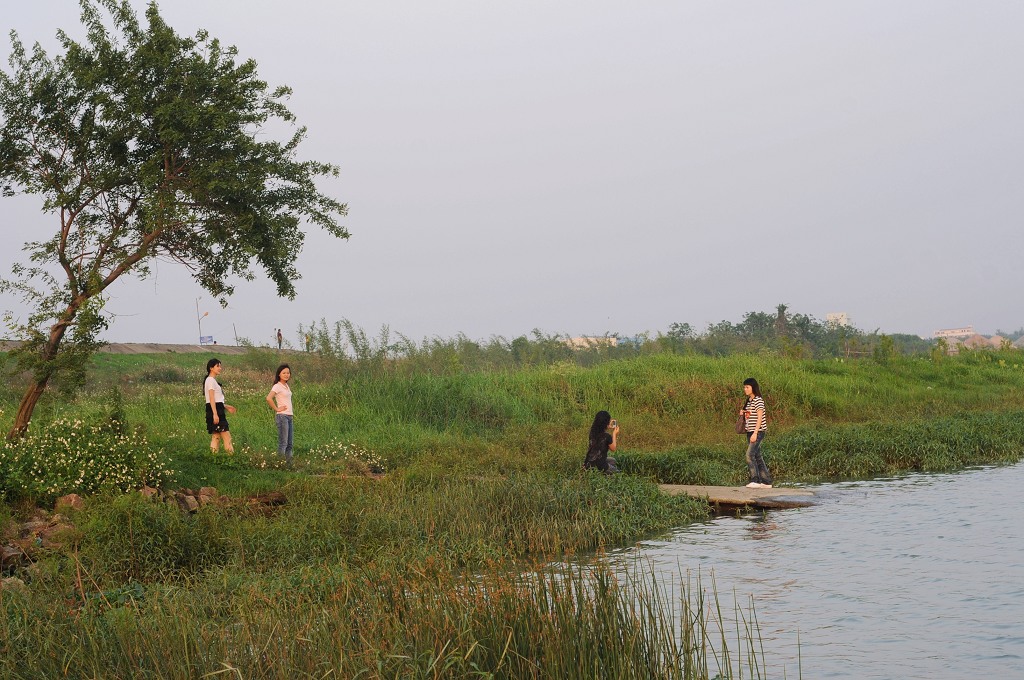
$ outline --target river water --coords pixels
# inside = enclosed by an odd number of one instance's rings
[[[653,573],[661,585],[701,574],[701,588],[711,594],[710,575],[724,610],[736,604],[746,614],[752,600],[764,651],[763,678],[891,678],[1024,678],[1024,462],[1012,466],[976,469],[954,474],[920,474],[899,478],[812,487],[819,494],[814,507],[761,512],[740,517],[718,517],[608,555],[616,568]]]

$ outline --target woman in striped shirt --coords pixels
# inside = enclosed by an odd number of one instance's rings
[[[765,407],[758,382],[753,378],[749,378],[742,382],[746,401],[741,412],[745,417],[745,428],[748,439],[746,458],[751,482],[745,486],[752,488],[772,488],[772,477],[765,463],[761,452],[760,445],[766,433],[767,423]]]

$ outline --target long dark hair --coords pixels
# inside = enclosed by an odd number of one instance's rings
[[[751,377],[743,381],[743,385],[747,385],[751,386],[753,395],[756,397],[762,397],[761,391],[758,383],[756,379]],[[749,396],[744,403],[745,407],[750,401]]]
[[[589,436],[590,442],[594,442],[599,436],[605,432],[611,421],[611,417],[609,412],[603,410],[598,412],[595,416],[593,423],[591,427]]]
[[[207,371],[206,378],[204,378],[203,387],[205,394],[205,379],[210,377],[210,373],[212,368],[222,363],[219,359],[215,358],[211,358],[207,363],[206,369]]]
[[[274,385],[281,381],[281,373],[285,368],[290,370],[290,366],[287,364],[282,364],[278,366],[275,374]]]

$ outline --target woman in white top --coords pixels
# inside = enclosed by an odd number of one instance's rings
[[[226,412],[233,414],[237,411],[234,407],[226,404],[223,391],[217,379],[222,370],[222,364],[219,359],[213,358],[207,362],[207,376],[204,383],[204,390],[207,429],[211,436],[211,452],[216,455],[222,441],[226,453],[230,454],[234,453]]]
[[[750,481],[746,486],[753,488],[772,488],[772,477],[764,461],[760,446],[767,430],[767,422],[765,406],[758,382],[753,378],[749,378],[744,381],[743,386],[746,401],[740,413],[745,415],[745,429],[748,440],[746,455],[749,473]]]
[[[277,369],[273,386],[266,397],[267,402],[275,412],[275,421],[278,432],[278,455],[285,458],[288,465],[292,465],[293,439],[293,415],[291,390],[289,384],[291,374],[289,364],[282,364]]]

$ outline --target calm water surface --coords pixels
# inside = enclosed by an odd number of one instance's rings
[[[701,572],[704,590],[710,591],[709,575],[712,571],[722,607],[746,609],[752,596],[764,648],[767,678],[806,678],[1024,678],[1024,462],[1014,466],[814,487],[821,494],[815,507],[712,519],[611,554],[614,564],[630,570],[654,571],[660,583],[680,580],[680,574]]]

